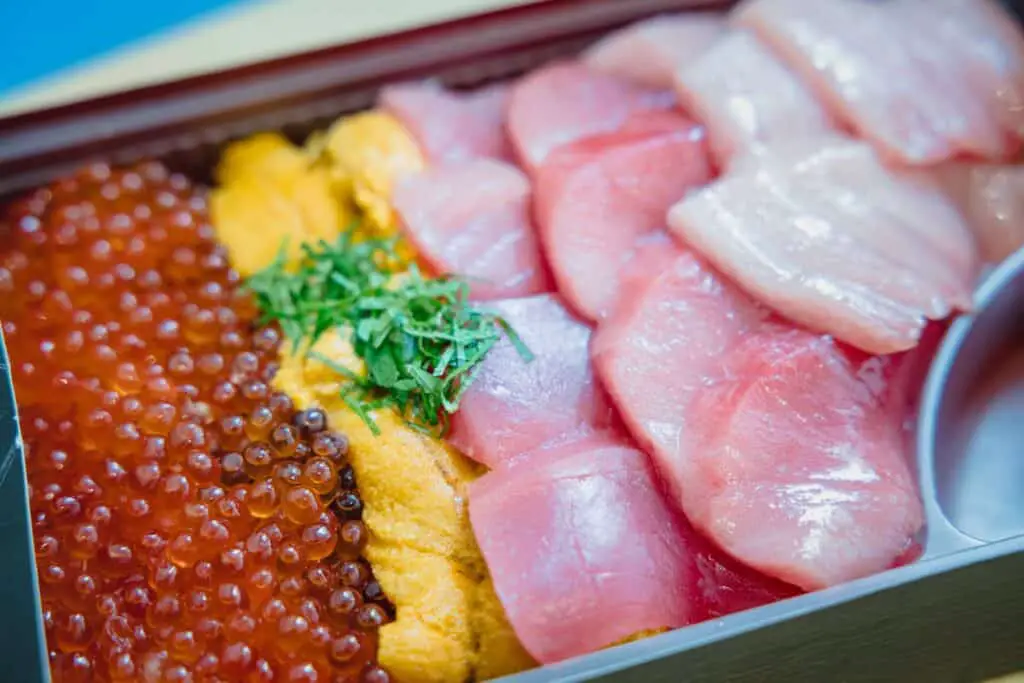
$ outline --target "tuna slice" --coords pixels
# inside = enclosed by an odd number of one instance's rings
[[[693,559],[695,570],[694,580],[690,589],[695,597],[690,602],[696,607],[691,613],[692,623],[718,618],[771,603],[800,594],[801,589],[768,576],[732,558],[696,530],[688,523],[684,523],[683,530],[686,545]]]
[[[911,164],[935,164],[963,153],[985,159],[1004,159],[1016,148],[1021,113],[1009,108],[1020,101],[1022,68],[1019,33],[1005,26],[1009,20],[993,14],[996,10],[977,0],[942,0],[924,3],[919,0],[893,0],[879,4],[849,0],[809,3],[804,0],[751,0],[736,13],[737,24],[752,28],[770,44],[788,65],[800,74],[837,116],[880,149],[888,159]],[[1001,34],[992,33],[993,24],[1001,28]]]
[[[672,208],[668,221],[671,230],[754,296],[790,319],[872,353],[889,353],[914,347],[928,319],[943,319],[954,309],[969,310],[978,262],[970,233],[958,211],[929,176],[888,171],[868,145],[831,136],[763,147],[736,161],[726,176]]]
[[[479,299],[528,295],[551,290],[552,282],[542,259],[531,217],[530,181],[517,169],[506,163],[488,159],[478,159],[430,168],[423,172],[405,177],[398,182],[393,193],[393,206],[400,218],[405,234],[420,255],[432,268],[441,273],[455,273],[470,279],[472,298]]]
[[[797,330],[771,331],[750,337],[730,355],[728,372],[737,379],[704,391],[692,408],[692,418],[702,426],[691,453],[683,462],[685,475],[684,508],[690,520],[732,555],[762,571],[809,590],[831,586],[887,569],[904,553],[922,524],[923,514],[904,455],[901,429],[869,386],[857,377],[857,370],[829,339]]]
[[[594,321],[604,316],[620,290],[618,272],[633,255],[637,245],[664,231],[666,211],[691,189],[709,182],[710,172],[702,128],[681,116],[667,112],[642,112],[633,116],[621,130],[589,137],[556,149],[538,170],[534,183],[537,188],[535,207],[542,242],[560,292],[584,316]]]
[[[670,88],[675,71],[703,53],[724,30],[725,20],[722,14],[697,12],[685,14],[661,16],[638,22],[599,41],[584,53],[582,61],[596,70],[652,88]]]
[[[683,251],[672,237],[665,231],[659,231],[636,241],[626,261],[618,273],[619,288],[612,304],[607,309],[606,318],[614,313],[624,303],[628,304],[636,290],[646,285],[648,281],[669,269]]]
[[[527,363],[508,340],[504,339],[490,351],[473,383],[464,396],[452,423],[451,442],[468,456],[492,468],[534,450],[547,443],[567,440],[596,429],[613,426],[613,410],[593,375],[588,354],[591,329],[576,318],[552,295],[539,296],[494,302],[488,308],[502,315],[515,330],[534,355],[534,359]]]
[[[510,161],[513,153],[504,128],[505,113],[509,97],[509,88],[502,84],[467,93],[457,93],[447,90],[435,82],[426,81],[385,87],[381,93],[379,104],[398,119],[411,131],[430,162],[436,164],[484,157]]]
[[[693,568],[677,516],[660,494],[646,455],[632,448],[610,444],[600,447],[589,443],[585,448],[567,448],[531,465],[489,473],[472,485],[469,495],[470,520],[501,603],[522,645],[540,662],[549,663],[598,650],[643,631],[678,628],[690,621],[693,595],[686,588],[692,580]]]
[[[725,168],[734,154],[746,150],[751,144],[821,133],[831,128],[829,117],[813,95],[799,79],[750,33],[740,30],[724,35],[702,55],[677,71],[675,85],[682,108],[706,124],[711,148],[719,165]]]
[[[620,127],[632,113],[643,110],[672,108],[674,101],[672,91],[647,89],[593,70],[579,63],[562,61],[535,70],[513,85],[508,111],[509,134],[523,166],[532,171],[557,147],[593,134],[613,131]]]
[[[766,573],[809,590],[887,568],[900,558],[921,522],[921,512],[902,453],[902,418],[891,409],[903,403],[902,388],[890,386],[898,376],[896,364],[865,357],[855,365],[828,340],[767,320],[762,309],[691,255],[682,253],[670,268],[631,290],[629,297],[599,329],[591,345],[595,366],[631,432],[651,452],[658,469],[693,524],[733,557]],[[716,565],[713,555],[705,564],[708,575],[735,575],[736,566]],[[786,595],[760,583],[754,573],[752,596]],[[709,607],[709,614],[731,610],[727,592]]]
[[[978,241],[982,258],[991,263],[998,263],[1024,245],[1024,166],[955,163],[947,166],[940,173],[951,195],[962,209]]]
[[[688,441],[694,427],[689,421],[687,408],[697,393],[724,378],[723,357],[745,336],[760,328],[768,313],[735,287],[721,278],[691,253],[677,248],[677,256],[655,276],[633,283],[617,310],[599,326],[590,347],[595,367],[633,436],[652,456],[676,498],[681,497],[681,460],[689,450]]]

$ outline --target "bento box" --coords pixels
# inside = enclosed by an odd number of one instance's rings
[[[925,529],[915,541],[924,550],[920,559],[882,572],[511,675],[501,679],[512,682],[605,680],[614,681],[980,681],[1024,668],[1024,502],[1019,457],[1010,452],[1024,443],[1018,419],[1001,414],[987,419],[994,396],[1020,380],[1019,343],[1024,312],[1024,251],[1019,251],[990,273],[977,292],[975,313],[958,317],[945,333],[923,389],[916,432],[916,473],[924,503]],[[515,77],[552,60],[572,56],[618,28],[663,13],[727,8],[734,3],[682,0],[550,0],[317,51],[0,119],[0,201],[5,203],[95,161],[118,165],[156,159],[198,185],[213,186],[218,162],[230,142],[268,131],[280,132],[297,143],[344,115],[372,108],[382,86],[432,78],[455,90],[466,90]],[[0,444],[6,456],[0,466],[0,504],[6,520],[0,538],[5,559],[0,565],[0,593],[8,613],[0,621],[0,658],[7,672],[0,679],[30,683],[50,680],[27,486],[16,407],[9,377],[0,396]],[[0,364],[10,372],[5,348]]]

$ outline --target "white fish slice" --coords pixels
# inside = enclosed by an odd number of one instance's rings
[[[755,297],[794,321],[872,353],[890,353],[914,347],[928,319],[943,319],[955,308],[968,309],[977,270],[974,243],[958,211],[939,188],[918,176],[888,170],[867,144],[832,136],[755,148],[717,182],[679,202],[669,213],[669,228]]]

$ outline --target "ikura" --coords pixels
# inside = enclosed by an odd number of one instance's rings
[[[124,171],[97,164],[13,203],[0,217],[0,318],[10,354],[25,443],[36,550],[52,672],[59,681],[270,681],[389,680],[375,662],[376,632],[393,612],[361,554],[366,538],[358,489],[347,459],[347,439],[329,430],[322,410],[297,412],[288,396],[270,390],[280,338],[277,329],[256,327],[256,311],[208,224],[205,200],[186,180],[149,162]]]

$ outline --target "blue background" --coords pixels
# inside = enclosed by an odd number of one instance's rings
[[[154,35],[211,11],[238,4],[237,0],[78,0],[0,0],[0,98],[12,89],[148,36]]]

